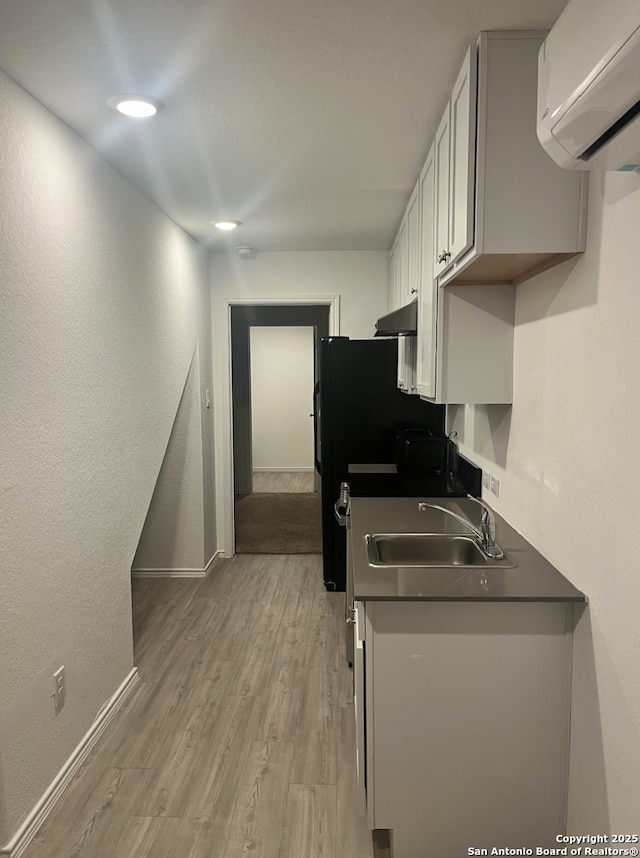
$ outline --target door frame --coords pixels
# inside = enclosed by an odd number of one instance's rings
[[[235,552],[234,490],[232,391],[231,330],[231,307],[240,305],[271,306],[297,306],[320,305],[329,307],[329,336],[338,336],[340,332],[340,295],[326,295],[291,298],[293,297],[265,299],[253,298],[225,300],[223,304],[226,314],[226,322],[221,327],[221,337],[214,350],[214,377],[218,382],[214,413],[215,431],[215,457],[216,523],[218,548],[224,557],[232,557]]]

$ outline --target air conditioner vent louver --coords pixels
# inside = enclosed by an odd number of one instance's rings
[[[583,161],[588,161],[599,151],[617,134],[630,124],[640,113],[640,101],[639,101],[630,109],[589,147],[578,157]]]

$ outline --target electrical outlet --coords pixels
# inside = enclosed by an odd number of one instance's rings
[[[483,471],[482,482],[482,487],[488,490],[490,489],[490,483],[491,477],[489,473],[485,471]]]
[[[63,707],[65,702],[66,686],[65,670],[64,665],[53,673],[54,685],[54,705],[55,713],[58,714]]]
[[[499,497],[500,483],[498,479],[491,477],[491,482],[490,491],[497,497]]]

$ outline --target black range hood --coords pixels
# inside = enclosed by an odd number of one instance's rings
[[[384,316],[380,317],[375,325],[376,329],[375,336],[383,336],[387,337],[398,336],[415,336],[417,333],[417,297],[412,302],[399,308]]]

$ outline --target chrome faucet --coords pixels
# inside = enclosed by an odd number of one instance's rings
[[[424,502],[418,502],[418,511],[425,511],[430,508],[441,511],[451,516],[471,530],[474,534],[480,547],[489,558],[497,560],[503,559],[504,554],[496,542],[496,531],[495,518],[493,512],[483,501],[468,494],[467,498],[479,504],[483,509],[480,529],[476,528],[468,519],[444,507]]]

